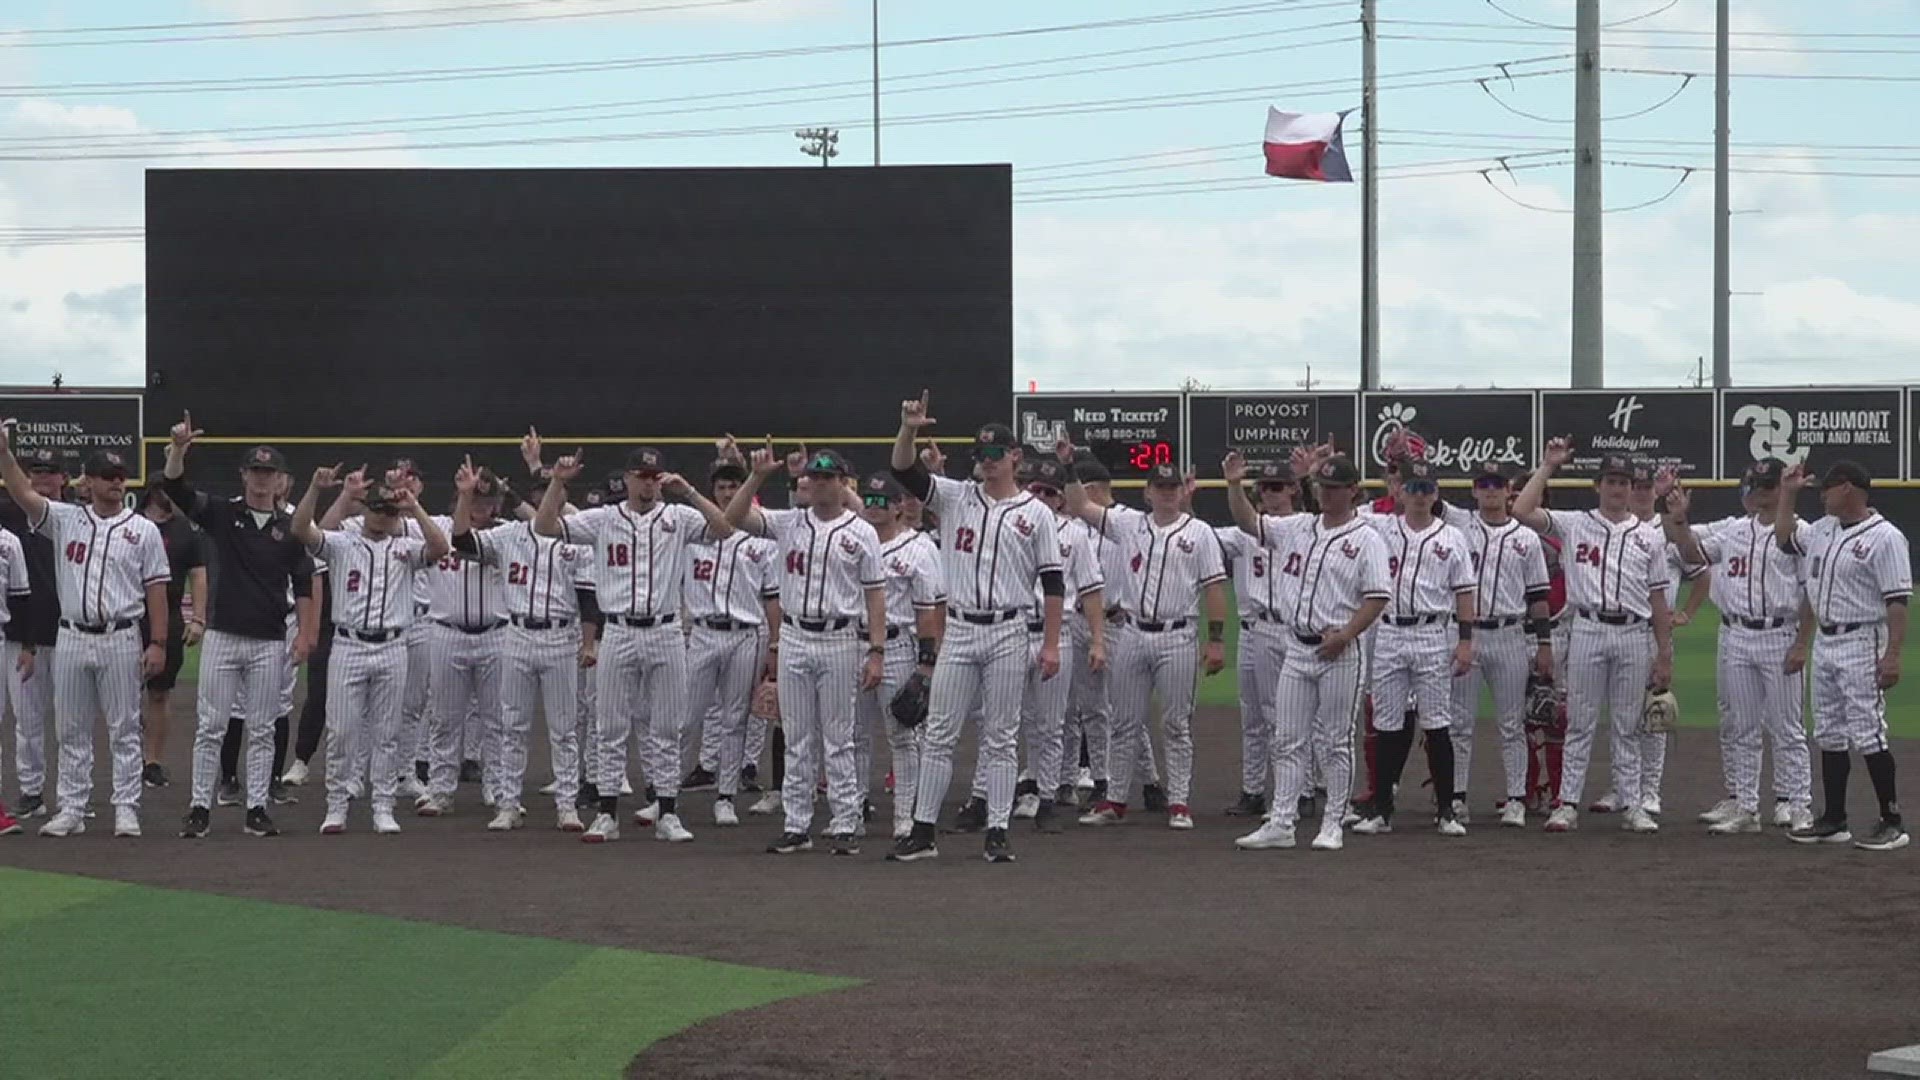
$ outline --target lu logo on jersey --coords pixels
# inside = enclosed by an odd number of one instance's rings
[[[849,538],[842,538],[839,543],[844,553],[850,556],[858,556],[860,549],[859,543]]]
[[[1856,558],[1862,560],[1869,558],[1871,552],[1867,545],[1862,542],[1856,542],[1851,549]]]
[[[1441,545],[1436,544],[1432,549],[1437,559],[1443,562],[1450,560],[1451,549]]]
[[[1182,537],[1176,540],[1176,545],[1182,553],[1189,554],[1193,553],[1194,547],[1191,541],[1184,537]]]
[[[1012,518],[1012,523],[1017,532],[1023,537],[1031,537],[1033,530],[1033,525],[1026,517],[1016,516]]]
[[[1351,560],[1357,559],[1360,550],[1350,541],[1343,541],[1341,550],[1344,555]]]

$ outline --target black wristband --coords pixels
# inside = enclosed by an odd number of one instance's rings
[[[917,665],[930,667],[936,665],[938,646],[935,638],[930,637],[918,637],[917,642]]]
[[[1552,624],[1550,618],[1540,617],[1538,618],[1528,618],[1526,625],[1527,629],[1533,636],[1537,645],[1551,646]]]
[[[1460,620],[1458,623],[1458,639],[1464,642],[1472,639],[1474,633],[1475,627],[1473,622],[1469,620]]]
[[[1218,620],[1209,620],[1207,624],[1208,643],[1223,643],[1224,629],[1224,621]]]

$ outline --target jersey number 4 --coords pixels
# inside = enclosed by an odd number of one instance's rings
[[[87,544],[77,541],[70,541],[63,550],[67,561],[77,564],[85,564],[89,548]]]
[[[1282,568],[1282,572],[1290,576],[1300,577],[1303,569],[1303,561],[1299,553],[1295,552],[1289,554]]]
[[[795,550],[788,552],[786,559],[786,569],[789,574],[804,576],[807,574],[807,553]]]
[[[1584,563],[1597,567],[1602,566],[1602,553],[1600,548],[1587,543],[1582,543],[1577,546],[1575,563]]]

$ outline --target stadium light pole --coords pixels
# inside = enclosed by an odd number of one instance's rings
[[[1572,245],[1571,352],[1570,385],[1574,388],[1597,388],[1604,385],[1603,276],[1603,235],[1601,189],[1601,113],[1599,0],[1579,0],[1576,12],[1576,53],[1573,240]]]
[[[794,134],[796,138],[802,140],[801,152],[807,155],[820,158],[823,167],[829,166],[832,158],[838,156],[837,143],[839,134],[836,129],[821,127],[797,130]]]
[[[871,8],[872,20],[872,109],[873,139],[873,164],[878,167],[881,163],[880,104],[880,47],[879,24],[879,0],[872,0]]]
[[[1362,0],[1361,16],[1363,39],[1363,142],[1362,207],[1361,359],[1360,390],[1365,391],[1379,389],[1378,222],[1377,158],[1378,140],[1376,45],[1376,0]]]

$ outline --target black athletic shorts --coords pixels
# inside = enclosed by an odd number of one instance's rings
[[[162,673],[145,679],[145,688],[154,691],[174,690],[184,662],[184,624],[175,612],[175,617],[169,620],[169,637],[165,643],[166,663]],[[143,643],[152,644],[148,621],[141,618],[141,636]]]

